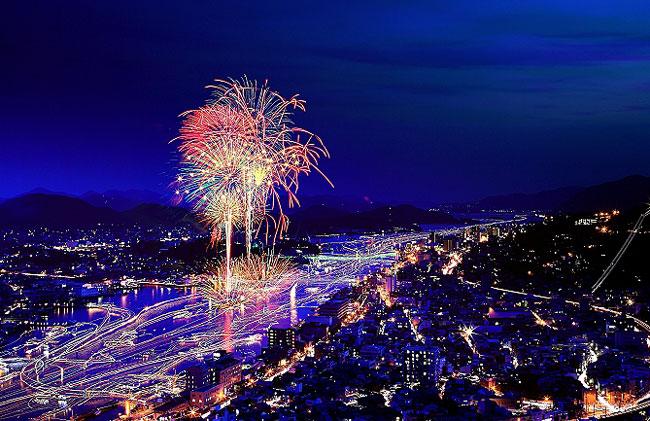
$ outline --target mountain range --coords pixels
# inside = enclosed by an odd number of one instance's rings
[[[167,200],[160,194],[143,190],[109,191],[101,193],[91,191],[77,196],[37,189],[24,195],[0,201],[0,226],[29,225],[74,226],[85,226],[101,223],[171,224],[196,221],[194,217],[186,208],[166,205]],[[421,224],[454,224],[463,222],[448,213],[426,210],[409,205],[393,206],[374,202],[366,197],[342,196],[313,196],[302,198],[301,207],[289,209],[291,231],[305,233],[359,230],[388,229],[394,227],[410,227]],[[650,197],[650,177],[635,175],[617,180],[586,187],[566,187],[534,193],[520,193],[487,197],[477,202],[454,207],[468,209],[510,209],[519,211],[538,210],[580,213],[604,209],[632,209],[645,205]]]
[[[107,206],[96,206],[80,198],[57,194],[31,193],[0,203],[0,226],[29,226],[76,227],[91,226],[99,223],[114,224],[170,225],[184,223],[196,223],[196,218],[185,208],[168,206],[155,203],[143,203],[129,209],[120,211]],[[447,213],[423,210],[409,205],[393,206],[382,206],[362,211],[351,212],[322,205],[315,205],[308,208],[303,208],[292,213],[290,229],[294,233],[315,233],[388,229],[395,227],[412,228],[419,224],[449,224],[461,222]]]
[[[549,211],[560,211],[570,213],[579,213],[590,212],[603,209],[618,209],[622,210],[636,208],[648,202],[650,198],[650,177],[638,175],[633,175],[621,179],[585,187],[566,187],[527,194],[521,193],[493,196],[487,197],[473,204],[482,209],[544,210]]]
[[[159,193],[148,190],[136,189],[119,190],[115,189],[109,190],[102,192],[88,191],[79,195],[70,194],[65,192],[54,191],[43,188],[36,188],[16,197],[17,198],[24,196],[36,194],[67,197],[72,198],[78,198],[96,207],[106,207],[120,212],[128,210],[145,203],[153,203],[163,205],[169,204],[170,200],[166,197]],[[0,203],[11,199],[0,198]]]
[[[342,209],[334,208],[323,205],[315,205],[301,210],[291,215],[290,231],[298,233],[323,233],[349,231],[387,230],[395,227],[410,228],[416,228],[420,225],[437,225],[458,224],[464,221],[449,214],[438,211],[424,210],[411,205],[386,206],[386,205],[362,211],[350,212]]]
[[[107,207],[117,211],[126,211],[144,203],[164,205],[170,202],[164,196],[158,193],[146,190],[128,189],[130,190],[109,190],[102,193],[94,191],[89,191],[79,196],[79,198],[94,206],[101,207]]]
[[[193,222],[193,217],[188,210],[178,207],[173,207],[157,204],[141,204],[124,211],[119,211],[106,207],[95,206],[79,198],[55,194],[31,193],[12,199],[6,200],[0,204],[0,226],[24,226],[39,225],[55,227],[77,227],[94,225],[100,223],[113,224],[124,223],[159,224]]]

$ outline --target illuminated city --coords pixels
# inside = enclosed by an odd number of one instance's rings
[[[337,4],[121,2],[19,3],[6,6],[7,22],[0,30],[8,66],[2,66],[0,198],[0,420],[402,420],[645,420],[650,418],[650,169],[648,80],[650,11],[645,3],[594,1],[590,7],[569,2],[476,4],[471,1]]]

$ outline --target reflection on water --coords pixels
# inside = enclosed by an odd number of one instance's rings
[[[290,321],[291,325],[296,325],[298,322],[298,314],[296,304],[296,284],[295,284],[291,287],[290,292]]]
[[[224,316],[223,329],[225,344],[224,348],[229,352],[233,352],[232,333],[232,323],[234,314],[232,310],[226,312]]]
[[[333,235],[314,238],[315,242],[325,245],[324,252],[312,261],[315,267],[303,267],[305,276],[316,282],[314,284],[306,283],[295,285],[287,292],[276,297],[269,302],[258,303],[262,306],[271,309],[286,307],[286,313],[280,323],[294,325],[312,313],[318,303],[313,301],[306,302],[305,298],[311,297],[323,287],[323,283],[329,283],[328,278],[340,267],[341,262],[360,259],[353,267],[344,274],[339,274],[338,284],[343,278],[352,281],[356,277],[362,276],[379,268],[390,265],[395,260],[395,255],[390,248],[382,249],[380,253],[374,253],[361,257],[364,251],[370,251],[367,247],[383,242],[383,236],[351,235]],[[98,297],[94,303],[109,303],[136,313],[147,307],[159,302],[176,298],[190,294],[197,295],[197,288],[172,288],[161,286],[144,286],[138,289],[126,291],[123,293],[108,297]],[[68,308],[57,309],[51,317],[53,323],[74,322],[88,322],[97,320],[105,314],[101,309],[80,307],[72,309]],[[232,315],[219,323],[226,337],[232,333]],[[183,319],[178,319],[177,323],[182,323]],[[339,283],[339,287],[346,283]]]
[[[122,308],[128,309],[136,313],[145,307],[150,306],[160,301],[171,299],[190,294],[196,294],[196,288],[187,288],[179,289],[157,286],[145,286],[138,289],[128,291],[122,294],[106,297],[98,297],[94,303],[110,303]],[[88,322],[96,320],[104,315],[104,311],[100,309],[91,307],[89,308],[79,307],[77,308],[57,308],[50,317],[50,320],[57,323],[70,322],[74,321],[79,322]]]

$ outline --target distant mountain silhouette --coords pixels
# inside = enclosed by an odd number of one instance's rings
[[[561,210],[569,212],[589,212],[604,209],[619,209],[623,210],[636,208],[650,202],[650,177],[646,177],[639,175],[633,175],[622,179],[585,188],[561,205]]]
[[[423,210],[410,205],[384,206],[366,211],[358,212],[347,212],[340,209],[330,208],[326,206],[318,205],[300,211],[291,216],[290,231],[301,233],[315,233],[357,231],[370,231],[382,229],[403,228],[413,228],[422,224],[456,224],[462,222],[451,215],[441,212]]]
[[[107,207],[117,211],[123,211],[134,208],[139,205],[149,203],[162,204],[166,204],[165,198],[161,195],[155,192],[144,190],[130,189],[128,190],[109,190],[102,193],[91,191],[82,194],[79,198],[97,207]]]
[[[290,215],[290,223],[289,230],[294,233],[319,233],[336,231],[341,228],[341,221],[352,216],[350,212],[336,208],[329,207],[324,205],[315,205],[310,207],[302,208]]]
[[[189,212],[181,208],[175,208],[154,204],[141,205],[124,212],[120,212],[104,207],[94,206],[78,198],[49,194],[36,193],[25,195],[0,203],[0,226],[26,226],[78,227],[95,225],[99,223],[114,224],[122,223],[126,224],[135,223],[156,225],[154,224],[188,222],[192,220]]]
[[[544,191],[538,193],[526,194],[521,193],[488,197],[479,201],[476,205],[483,209],[543,210],[562,211],[572,213],[597,211],[603,209],[612,209],[616,208],[621,210],[637,208],[650,200],[650,177],[638,175],[633,175],[618,180],[587,187],[567,187]]]
[[[24,225],[69,226],[83,226],[101,223],[115,223],[120,222],[119,215],[113,210],[95,207],[79,199],[66,196],[38,193],[34,193],[7,200],[0,205],[0,225]]]
[[[186,209],[178,207],[174,207],[152,203],[142,204],[121,213],[120,215],[127,220],[135,223],[146,224],[164,224],[184,222],[191,223],[195,222],[193,215]]]
[[[347,196],[325,195],[318,195],[314,196],[305,196],[300,198],[300,207],[298,207],[287,209],[287,213],[290,214],[298,213],[305,209],[321,206],[333,209],[342,210],[348,212],[354,212],[370,210],[381,206],[385,206],[385,204],[375,202],[369,198],[364,196]]]
[[[37,187],[23,194],[23,195],[36,194],[55,195],[60,196],[73,197],[77,197],[73,194],[68,194],[70,193],[56,191],[41,187]]]
[[[72,227],[108,223],[171,224],[196,221],[193,216],[186,208],[165,205],[163,197],[156,193],[141,190],[109,191],[104,193],[88,192],[81,196],[86,200],[65,194],[56,194],[44,189],[37,189],[30,193],[11,199],[0,199],[0,226],[27,225],[68,226]],[[444,212],[424,210],[410,205],[391,206],[379,205],[366,198],[357,197],[314,196],[303,199],[301,208],[292,209],[290,213],[290,231],[296,233],[314,233],[354,231],[368,231],[398,227],[409,228],[423,224],[455,224],[462,221]],[[543,210],[575,213],[617,208],[623,210],[638,208],[650,202],[650,177],[635,175],[614,181],[587,187],[566,187],[529,194],[514,194],[488,197],[469,206],[482,209]]]
[[[114,224],[161,224],[196,223],[194,216],[185,208],[168,206],[156,203],[145,203],[129,207],[136,201],[129,201],[120,194],[102,194],[89,192],[83,196],[94,203],[66,195],[37,193],[20,196],[0,203],[0,226],[15,226],[34,225],[58,227],[77,227],[94,225],[99,223]],[[450,224],[459,222],[456,218],[441,212],[423,210],[409,205],[375,207],[374,203],[361,199],[340,200],[329,197],[314,199],[332,204],[337,207],[330,207],[322,204],[300,209],[291,214],[291,232],[312,233],[318,232],[367,231],[396,228],[413,228],[420,224]],[[366,209],[352,212],[344,210],[348,202],[353,209]],[[120,209],[128,206],[127,210],[117,211],[114,207]]]
[[[529,194],[521,193],[515,193],[511,194],[490,196],[483,199],[478,202],[478,206],[485,209],[502,209],[525,210],[553,210],[558,208],[567,201],[585,188],[581,187],[574,187],[566,187]]]

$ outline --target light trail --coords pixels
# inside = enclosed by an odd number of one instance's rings
[[[72,280],[82,278],[82,275],[66,275],[54,274],[42,273],[24,272],[20,272],[8,271],[5,269],[0,269],[0,274],[4,274],[19,275],[33,277],[45,278],[68,279]]]
[[[603,284],[616,267],[620,260],[624,255],[643,224],[645,219],[650,213],[650,206],[646,211],[641,214],[630,231],[627,238],[610,263],[601,275],[593,285],[591,291],[592,294],[596,292]]]
[[[67,408],[74,408],[92,399],[101,399],[110,402],[127,399],[149,400],[156,397],[177,396],[178,372],[188,362],[223,349],[246,349],[268,326],[283,320],[295,319],[297,308],[311,308],[327,300],[335,291],[354,282],[357,278],[395,263],[397,246],[426,240],[431,232],[408,232],[359,236],[354,238],[319,237],[320,244],[333,250],[309,259],[309,263],[301,267],[297,281],[288,286],[275,300],[250,303],[243,312],[236,309],[211,308],[207,300],[193,292],[188,295],[158,302],[136,312],[105,304],[94,307],[94,311],[101,312],[101,317],[93,322],[78,323],[52,331],[42,340],[36,343],[41,347],[46,344],[50,347],[49,355],[36,355],[33,359],[17,358],[17,362],[24,365],[17,375],[24,387],[14,384],[1,392],[0,419],[23,417],[69,417],[70,413],[56,403],[61,399],[67,401]],[[23,343],[17,342],[0,350],[0,359],[12,358],[27,349],[26,336]],[[446,234],[462,232],[466,227],[435,231]],[[230,329],[223,328],[225,319],[230,319]],[[497,221],[485,225],[510,223],[514,221]],[[176,317],[180,317],[183,322],[175,323]]]
[[[532,315],[533,315],[536,320],[537,324],[539,324],[541,326],[549,328],[553,330],[558,330],[557,327],[551,325],[542,318],[539,314],[534,311],[531,310]]]
[[[251,336],[265,331],[268,326],[295,316],[296,309],[313,306],[326,300],[337,290],[378,267],[395,261],[397,245],[426,239],[430,233],[420,232],[371,236],[350,241],[351,259],[321,257],[312,259],[310,263],[302,268],[297,282],[287,288],[286,294],[275,301],[258,303],[241,312],[209,307],[208,302],[201,295],[192,294],[155,303],[136,313],[107,304],[95,306],[93,311],[101,311],[101,317],[93,322],[79,323],[57,329],[38,342],[39,348],[47,344],[50,350],[48,356],[40,354],[31,359],[17,359],[24,365],[18,374],[22,388],[16,383],[1,392],[0,419],[23,417],[54,417],[69,418],[70,413],[57,405],[59,400],[67,401],[67,408],[76,407],[91,399],[103,399],[110,401],[129,399],[147,400],[162,395],[171,396],[180,392],[174,389],[178,381],[177,372],[185,363],[228,347],[239,349],[251,346]],[[15,344],[0,351],[0,358],[9,358],[26,349],[26,344]],[[230,333],[221,328],[225,317],[232,317]],[[174,317],[181,315],[183,323],[174,323]]]

